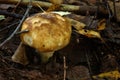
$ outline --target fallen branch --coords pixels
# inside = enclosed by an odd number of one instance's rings
[[[89,6],[85,5],[79,6],[64,4],[62,4],[61,3],[60,10],[64,11],[68,11],[77,12],[83,14],[84,14],[89,11],[90,14],[94,14],[97,10],[97,6]],[[32,1],[32,6],[37,7],[38,7],[39,4],[42,8],[43,7],[47,8],[50,7],[52,4],[51,3],[42,1]],[[5,0],[7,1],[0,0],[0,3],[4,3],[5,5],[5,3],[10,4],[16,4],[20,1],[18,0]],[[28,5],[29,1],[27,0],[22,0],[20,4],[23,5]],[[99,11],[101,13],[107,14],[106,10],[104,8],[100,7],[98,8],[100,8]]]
[[[61,4],[60,9],[58,10],[66,11],[77,12],[77,13],[86,15],[86,12],[90,11],[88,12],[91,14],[95,14],[96,10],[97,12],[97,8],[99,11],[99,13],[107,15],[105,14],[108,14],[108,11],[104,8],[101,6],[99,6],[99,9],[96,7],[98,6],[90,6],[84,5],[80,6],[72,5],[65,4]],[[32,1],[32,6],[37,7],[38,7],[38,5],[45,8],[49,8],[52,4],[48,2],[40,1],[34,1],[36,0]],[[120,2],[116,3],[115,7],[116,5],[116,11],[117,15],[116,13],[117,19],[117,21],[120,22],[120,3],[118,3]],[[18,0],[9,0],[3,1],[5,0],[0,0],[1,5],[2,3],[5,4],[16,4],[20,1]],[[21,5],[26,5],[24,6],[28,5],[29,1],[27,0],[22,0],[20,4]],[[107,2],[110,4],[110,7],[114,13],[114,7],[112,2],[111,1]]]

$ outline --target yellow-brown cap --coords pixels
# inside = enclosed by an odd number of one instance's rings
[[[38,13],[32,16],[27,18],[23,23],[21,31],[25,30],[29,30],[30,31],[26,33],[22,33],[20,36],[23,43],[30,46],[34,48],[38,51],[43,53],[48,52],[53,52],[60,49],[64,47],[69,43],[71,35],[71,25],[69,20],[55,13],[45,12],[43,13]]]

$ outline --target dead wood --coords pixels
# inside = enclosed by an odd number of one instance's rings
[[[80,6],[72,5],[65,4],[61,4],[60,9],[58,10],[69,11],[75,12],[79,13],[84,14],[88,12],[91,14],[94,14],[97,10],[98,9],[97,6],[93,6],[81,5]],[[32,6],[38,7],[39,4],[42,8],[43,7],[47,8],[50,7],[52,4],[51,3],[42,1],[32,1]],[[18,0],[5,0],[7,1],[0,0],[0,3],[15,4],[16,4],[20,1]],[[99,12],[105,14],[107,14],[107,12],[104,8],[100,7],[99,8]],[[29,1],[25,0],[21,0],[23,1],[19,4],[24,5],[28,5]]]
[[[90,14],[95,14],[96,10],[97,12],[97,8],[99,11],[99,13],[107,15],[105,14],[108,14],[108,12],[104,7],[100,6],[99,5],[99,10],[98,8],[97,6],[93,6],[83,5],[78,6],[74,5],[65,4],[61,4],[60,8],[59,9],[59,10],[66,11],[77,12],[77,13],[86,15],[88,11]],[[115,10],[114,10],[114,6],[112,1],[110,1],[108,2],[113,13],[114,13],[114,11],[116,11],[116,15],[115,17],[116,17],[118,22],[120,22],[120,2],[116,2],[115,5],[116,10]],[[37,7],[38,7],[38,5],[45,8],[48,8],[53,4],[48,2],[42,1],[34,1],[36,0],[32,1],[32,6]],[[0,3],[9,4],[15,4],[19,3],[19,0],[5,0],[7,1],[0,0]],[[27,6],[29,2],[29,0],[22,0],[20,4],[23,5]],[[12,16],[19,17],[18,15],[14,14],[13,15],[9,14]],[[2,14],[1,11],[0,14]],[[6,12],[5,13],[6,15]]]
[[[0,15],[5,15],[17,18],[22,18],[24,16],[19,14],[18,14],[5,11],[4,10],[0,10]]]

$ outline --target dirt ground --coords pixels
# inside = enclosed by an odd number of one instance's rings
[[[1,50],[0,61],[0,80],[63,80],[64,69],[63,65],[64,66],[63,56],[67,57],[66,58],[66,63],[67,67],[66,71],[67,71],[66,79],[69,80],[92,80],[91,76],[104,72],[106,72],[114,70],[119,70],[119,56],[120,58],[119,52],[120,46],[116,44],[112,43],[111,43],[114,53],[114,54],[109,53],[108,50],[106,50],[105,46],[102,44],[97,43],[92,40],[86,39],[82,39],[80,43],[78,45],[77,41],[76,44],[74,39],[71,43],[65,48],[55,53],[53,57],[51,58],[49,62],[45,64],[41,64],[39,59],[35,54],[34,60],[31,61],[31,63],[25,66],[12,62],[11,57],[17,47],[17,46],[12,40],[7,44],[3,46],[5,47]],[[96,80],[100,80],[102,79],[98,79]],[[115,79],[110,79],[113,80]],[[73,41],[74,43],[72,43]],[[110,43],[109,44],[110,46]]]
[[[51,58],[50,58],[49,62],[45,64],[41,63],[40,58],[36,52],[35,51],[35,50],[27,46],[27,54],[32,57],[29,58],[30,63],[27,65],[23,65],[16,63],[11,60],[11,57],[14,53],[18,46],[20,42],[19,35],[17,34],[9,41],[3,45],[0,49],[0,80],[64,80],[113,80],[118,80],[120,79],[119,75],[117,79],[113,78],[109,76],[95,79],[93,79],[93,76],[95,76],[99,74],[116,70],[119,71],[120,69],[120,39],[111,37],[111,35],[113,35],[120,34],[119,30],[114,31],[112,30],[118,29],[119,29],[119,23],[114,22],[111,24],[116,26],[114,28],[110,26],[109,24],[110,28],[106,29],[101,32],[101,34],[106,42],[102,42],[98,39],[94,38],[89,38],[83,35],[78,34],[73,31],[71,39],[69,45],[64,48],[60,50],[55,52],[53,57]],[[0,40],[1,44],[4,40],[6,40],[9,35],[14,31],[17,26],[20,19],[18,18],[11,17],[7,15],[4,20],[0,20]],[[79,19],[82,18],[75,15],[72,16],[70,15],[67,16],[77,20],[80,20],[86,23],[89,22],[89,18],[85,17],[84,19]],[[15,10],[17,14],[24,14],[26,7],[24,6],[18,6],[16,10]],[[8,5],[8,7],[1,7],[5,9],[5,11],[12,12],[14,8],[12,8],[13,4],[5,4],[3,5]],[[37,9],[33,7],[29,13],[31,15],[38,12],[39,12],[37,7]],[[8,27],[8,26],[12,24],[16,24],[14,26]],[[79,4],[74,3],[74,5],[77,5],[82,3],[77,3]],[[65,4],[71,4],[66,1]],[[3,30],[2,29],[6,27],[6,28],[7,29]],[[84,0],[81,0],[78,2],[83,1],[84,3]],[[111,31],[115,32],[111,34]],[[93,0],[93,2],[95,1],[97,0]],[[63,66],[67,65],[66,66],[66,67]],[[66,71],[66,76],[65,74]]]

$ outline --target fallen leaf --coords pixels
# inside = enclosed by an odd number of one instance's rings
[[[120,74],[119,71],[115,70],[115,71],[108,72],[99,74],[100,75],[93,76],[94,79],[101,78],[105,78],[109,79],[118,80],[120,78]]]
[[[5,16],[4,15],[0,15],[0,20],[6,19],[5,18]]]
[[[106,21],[107,20],[103,19],[98,23],[97,30],[104,30],[106,27]]]
[[[90,30],[80,29],[82,30],[76,31],[76,32],[80,34],[84,35],[90,38],[97,38],[101,39],[101,37],[100,33],[96,31]]]

